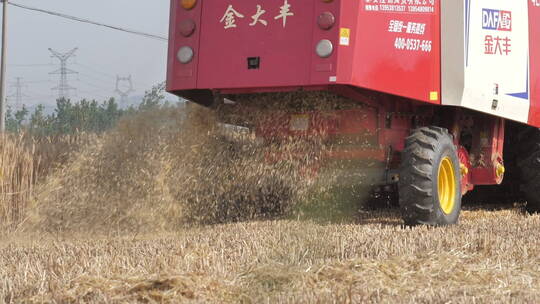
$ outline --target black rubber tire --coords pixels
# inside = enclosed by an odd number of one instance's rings
[[[405,149],[402,154],[399,184],[399,202],[403,218],[406,225],[418,225],[441,226],[458,223],[461,207],[461,186],[460,167],[456,149],[451,136],[446,129],[437,127],[423,127],[413,131],[411,136],[406,139]],[[456,191],[454,207],[450,214],[446,214],[441,207],[439,200],[438,187],[439,168],[442,160],[446,157],[450,157],[454,170]]]
[[[534,128],[528,128],[519,134],[519,145],[517,166],[518,166],[520,174],[521,190],[527,202],[525,209],[530,213],[540,213],[540,195],[538,192],[540,189],[540,129]]]

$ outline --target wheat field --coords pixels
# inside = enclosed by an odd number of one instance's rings
[[[446,228],[402,228],[397,214],[392,211],[365,213],[354,224],[319,224],[308,221],[258,221],[186,228],[173,233],[141,235],[110,231],[109,235],[13,235],[0,242],[0,299],[7,303],[23,302],[30,303],[301,303],[536,303],[540,301],[540,217],[523,215],[517,207],[497,211],[475,210],[465,211],[460,225]]]
[[[318,158],[324,147],[318,143],[289,143],[276,149],[287,161],[271,165],[262,159],[260,147],[240,146],[223,139],[218,130],[208,128],[213,118],[206,112],[197,111],[181,121],[176,110],[166,109],[138,115],[121,121],[116,129],[99,136],[80,135],[39,141],[16,138],[3,139],[0,157],[2,164],[2,194],[0,198],[0,302],[13,303],[407,303],[540,303],[540,216],[524,214],[522,205],[466,205],[459,225],[439,228],[403,227],[398,210],[361,211],[356,204],[342,210],[340,205],[354,197],[336,195],[333,176],[325,175],[324,182],[310,180],[302,169]],[[293,157],[300,151],[304,158]]]

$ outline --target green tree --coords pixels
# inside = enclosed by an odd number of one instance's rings
[[[138,109],[140,111],[155,109],[161,106],[165,98],[165,81],[156,85],[150,90],[145,92],[142,102],[139,104]]]
[[[18,132],[18,127],[16,119],[13,116],[13,114],[11,106],[7,106],[6,113],[6,130],[9,132]]]
[[[29,112],[25,105],[23,105],[21,109],[13,113],[13,109],[9,106],[7,107],[6,116],[6,129],[10,132],[20,132],[24,127],[24,123]]]
[[[44,106],[40,104],[35,109],[33,113],[31,114],[29,124],[29,130],[32,134],[42,136],[47,136],[52,134],[53,132],[50,116],[45,115],[44,110]]]
[[[57,99],[55,113],[53,117],[53,131],[57,133],[62,134],[72,133],[72,127],[74,123],[73,114],[73,106],[70,100],[64,99]]]
[[[171,106],[165,99],[165,83],[161,83],[146,91],[141,103],[137,106],[131,106],[125,110],[121,109],[115,99],[111,98],[101,103],[95,100],[91,100],[83,99],[74,103],[68,99],[58,99],[53,113],[46,114],[43,105],[38,105],[27,120],[29,112],[25,106],[20,110],[14,113],[11,108],[8,108],[7,115],[7,129],[11,132],[19,132],[23,129],[26,129],[34,135],[39,136],[47,136],[61,134],[71,134],[79,131],[99,133],[103,132],[115,126],[118,120],[123,116],[132,114],[141,111],[157,109]]]

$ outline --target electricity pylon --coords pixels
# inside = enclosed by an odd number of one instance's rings
[[[67,67],[67,62],[69,58],[73,57],[78,48],[75,48],[65,53],[61,53],[49,48],[49,50],[52,54],[51,58],[57,58],[60,62],[60,67],[59,69],[49,73],[49,74],[54,75],[60,75],[59,84],[55,87],[51,89],[57,91],[58,91],[58,99],[69,99],[70,95],[70,91],[76,90],[76,88],[69,85],[67,76],[70,74],[78,74],[78,72],[72,70]]]
[[[21,77],[16,77],[16,82],[11,85],[11,87],[15,89],[15,91],[12,95],[8,96],[8,98],[12,98],[16,101],[13,105],[15,109],[17,109],[22,106],[23,97],[27,97],[23,92],[23,88],[27,86],[23,84],[22,79]]]
[[[116,85],[116,89],[115,91],[120,97],[120,102],[123,103],[127,103],[129,94],[133,92],[134,92],[133,84],[131,75],[130,75],[126,77],[121,77],[117,75]],[[126,82],[127,84],[127,89],[122,90],[120,87],[120,82]]]

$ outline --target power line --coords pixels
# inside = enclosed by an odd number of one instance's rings
[[[83,78],[90,79],[94,81],[96,81],[102,83],[107,86],[110,85],[112,78],[110,81],[109,79],[105,80],[106,79],[98,77],[88,74],[79,72],[79,76]]]
[[[50,63],[48,64],[8,64],[9,67],[15,67],[19,68],[26,67],[46,67],[54,65]]]
[[[92,95],[99,97],[99,98],[108,99],[112,98],[112,96],[105,96],[105,95],[94,92],[84,90],[80,90],[80,88],[78,91],[85,94]]]
[[[77,62],[78,63],[74,63],[74,64],[82,67],[87,69],[91,72],[112,78],[116,78],[116,76],[109,73],[104,72],[93,67],[88,65]]]
[[[24,100],[38,100],[36,99],[45,100],[56,100],[56,97],[51,95],[32,95],[24,98],[26,99]]]
[[[78,80],[81,85],[86,85],[90,87],[104,91],[113,91],[113,88],[109,87],[105,87],[91,82]]]
[[[79,22],[91,24],[108,28],[137,35],[159,40],[164,41],[169,41],[166,37],[161,36],[124,28],[116,26],[109,25],[102,23],[83,18],[76,17],[65,14],[32,7],[11,2],[8,3],[12,5],[24,9],[43,13],[63,18]]]
[[[54,81],[51,80],[32,80],[28,81],[25,81],[25,83],[37,84],[42,83],[50,83]]]
[[[81,67],[85,69],[89,72],[97,75],[98,74],[105,76],[114,80],[116,79],[116,76],[106,72],[104,72],[91,66],[78,62],[73,64]],[[84,73],[79,73],[79,75],[88,77],[105,83],[110,83],[110,80],[106,80]],[[146,85],[141,83],[137,81],[132,81],[134,85],[134,86],[143,87],[150,87],[154,84]]]
[[[51,98],[55,98],[57,97],[51,94],[45,94],[42,92],[37,92],[32,90],[34,89],[30,89],[26,88],[25,91],[31,95],[31,97],[35,97],[46,98],[44,97]]]

